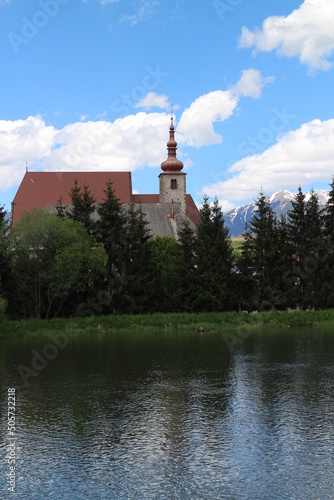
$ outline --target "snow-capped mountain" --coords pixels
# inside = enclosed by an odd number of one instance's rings
[[[230,231],[231,236],[234,237],[240,236],[244,230],[246,219],[249,224],[256,208],[255,201],[249,204],[233,209],[225,214],[225,221],[226,225]],[[280,191],[268,196],[268,199],[277,216],[286,215],[288,211],[292,209],[291,201],[294,200],[295,193],[290,192],[286,190],[282,190]],[[318,197],[320,206],[322,207],[326,204],[328,197],[328,192],[325,190],[314,191]],[[308,200],[311,194],[307,192],[305,200]]]

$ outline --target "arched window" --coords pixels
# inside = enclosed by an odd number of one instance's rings
[[[175,189],[173,190],[177,189],[177,180],[175,179],[171,179],[171,189]]]

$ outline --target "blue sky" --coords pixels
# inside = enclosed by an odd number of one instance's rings
[[[0,0],[0,202],[8,209],[25,172],[26,162],[30,170],[65,171],[98,170],[132,170],[133,190],[139,193],[157,193],[161,161],[165,160],[171,109],[173,103],[179,159],[184,162],[187,175],[187,190],[199,205],[205,194],[219,199],[224,211],[253,200],[262,188],[268,194],[285,188],[295,192],[300,184],[304,190],[327,188],[334,174],[334,68],[334,2],[329,0],[174,0],[5,0]]]

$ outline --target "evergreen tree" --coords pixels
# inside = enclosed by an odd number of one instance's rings
[[[273,212],[269,202],[264,193],[260,192],[258,199],[256,201],[256,210],[254,211],[250,226],[250,232],[252,237],[251,242],[254,275],[256,283],[255,288],[255,299],[254,306],[260,310],[275,307],[272,297],[275,287],[276,276],[275,271],[276,258],[275,249],[275,241],[277,237],[275,226],[275,220]]]
[[[103,246],[107,255],[107,289],[110,296],[110,303],[109,310],[117,312],[122,309],[122,296],[124,289],[130,278],[127,274],[126,267],[127,258],[126,253],[126,232],[127,218],[122,205],[117,197],[116,197],[112,182],[109,180],[104,191],[105,197],[102,203],[98,205],[97,211],[99,216],[96,226],[97,239]]]
[[[162,312],[176,312],[180,311],[179,290],[179,286],[178,263],[180,259],[180,250],[179,246],[174,238],[167,236],[156,236],[150,240],[153,253],[153,260],[156,271],[156,277],[155,281],[156,287],[156,295],[154,303],[155,309]]]
[[[229,310],[236,307],[235,286],[232,273],[233,261],[233,251],[229,232],[225,225],[224,217],[217,199],[215,199],[212,208],[208,202],[208,198],[204,197],[203,203],[200,212],[201,222],[197,225],[195,251],[196,257],[196,299],[194,303],[195,310],[218,311]]]
[[[319,294],[319,306],[327,308],[331,308],[334,307],[334,178],[333,176],[328,195],[328,199],[322,216],[323,224],[323,237],[317,253],[321,268],[320,276],[321,284],[321,288]]]
[[[311,191],[309,200],[305,204],[306,234],[306,251],[313,253],[318,246],[321,238],[323,234],[322,228],[323,224],[323,210],[319,206],[319,201],[317,196],[313,189]]]
[[[92,234],[95,229],[95,225],[92,216],[95,210],[95,205],[96,199],[91,193],[88,186],[84,185],[83,188],[83,192],[81,192],[81,187],[78,186],[77,180],[75,180],[74,188],[71,188],[70,195],[71,196],[72,208],[71,212],[68,216],[73,220],[82,223],[86,229],[88,233]]]
[[[254,267],[253,246],[253,240],[249,225],[246,219],[244,230],[242,234],[243,240],[241,250],[241,255],[237,262],[237,266],[238,272],[236,277],[237,279],[237,293],[240,310],[252,310],[254,302],[256,302],[256,283]]]
[[[322,245],[321,241],[323,236],[322,223],[323,210],[320,209],[317,195],[311,190],[310,198],[306,203],[306,256],[302,264],[302,266],[304,273],[305,291],[304,306],[309,308],[318,307],[320,306],[321,302],[319,295],[320,285],[320,278],[322,263],[318,253],[319,249]]]
[[[330,189],[328,193],[328,199],[326,204],[325,209],[322,215],[323,216],[324,236],[328,239],[330,244],[329,246],[334,248],[334,175],[332,181],[330,185]]]
[[[297,260],[302,261],[306,254],[306,208],[305,195],[302,191],[301,187],[299,187],[298,192],[295,196],[292,202],[292,209],[288,212],[287,223],[288,233],[293,249],[295,256]]]
[[[286,217],[282,215],[280,219],[276,224],[275,231],[276,239],[272,242],[275,246],[275,260],[276,264],[274,273],[276,278],[274,290],[272,296],[273,301],[275,304],[275,308],[280,309],[285,309],[293,304],[293,297],[294,285],[291,279],[291,268],[293,260],[293,253],[289,238],[287,223]],[[290,300],[292,301],[290,305]]]
[[[123,312],[132,313],[143,313],[153,310],[153,300],[155,293],[155,269],[153,261],[153,251],[150,243],[151,235],[148,228],[148,224],[140,207],[136,208],[131,203],[127,215],[127,221],[125,243],[126,266],[125,271],[126,280],[124,284],[124,294],[122,294],[122,308]]]
[[[307,255],[306,230],[306,208],[305,195],[300,186],[292,202],[292,207],[287,216],[287,227],[289,239],[291,244],[292,256],[292,269],[290,275],[291,288],[290,293],[290,301],[291,307],[304,307],[304,298],[306,286],[305,279],[306,276],[303,270],[304,261]]]
[[[195,268],[195,255],[194,251],[195,247],[195,235],[188,218],[186,218],[182,221],[182,225],[178,235],[178,243],[180,250],[180,257],[177,263],[177,272],[179,279],[178,287],[179,291],[178,299],[180,306],[180,310],[185,311],[192,311],[194,302],[196,297]]]
[[[6,221],[7,212],[5,211],[4,206],[0,206],[0,297],[6,295],[6,290],[8,283],[8,279],[10,274],[9,257],[8,246],[7,242],[8,228]]]
[[[3,297],[7,305],[7,312],[9,317],[16,317],[20,309],[19,296],[19,284],[12,270],[12,251],[10,250],[9,237],[9,223],[6,212],[3,206],[0,206],[0,297]]]
[[[62,201],[62,197],[60,197],[60,198],[55,206],[57,215],[62,219],[64,220],[66,217],[66,207],[63,203]]]

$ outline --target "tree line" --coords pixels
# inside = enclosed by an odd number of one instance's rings
[[[0,206],[0,321],[6,308],[8,318],[36,318],[69,317],[102,314],[129,314],[163,312],[244,311],[296,308],[330,308],[334,306],[334,182],[333,178],[326,207],[321,210],[316,194],[312,191],[308,200],[300,187],[286,217],[277,218],[264,192],[259,194],[251,223],[245,225],[242,244],[236,253],[217,198],[212,204],[205,196],[200,211],[200,223],[194,229],[185,217],[176,240],[169,237],[152,237],[140,205],[130,205],[126,208],[116,196],[111,181],[106,184],[103,201],[99,205],[87,186],[78,186],[77,181],[71,191],[71,208],[65,207],[60,199],[56,207],[56,215],[38,209],[24,213],[18,224],[11,228],[7,225],[5,208]]]

